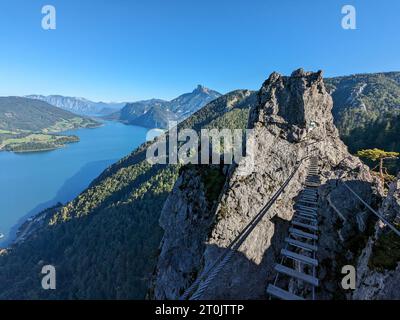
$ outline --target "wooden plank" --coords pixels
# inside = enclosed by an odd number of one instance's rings
[[[311,187],[319,187],[320,185],[320,184],[308,182],[305,182],[305,185]]]
[[[298,220],[299,219],[315,223],[316,225],[318,221],[315,217],[311,216],[307,216],[302,214],[297,214],[292,218]]]
[[[292,221],[292,224],[295,226],[304,228],[314,231],[318,231],[318,227],[313,225],[311,225],[304,223],[296,221]]]
[[[303,199],[300,198],[298,201],[303,203],[317,205],[318,202],[316,201],[311,201]]]
[[[267,293],[273,296],[283,300],[303,300],[305,299],[301,297],[287,291],[271,284],[269,284],[267,288]]]
[[[281,251],[281,255],[306,264],[314,266],[318,266],[318,262],[316,259],[303,255],[299,254],[289,250],[283,249]]]
[[[285,274],[293,278],[296,278],[311,284],[311,285],[318,286],[320,281],[316,278],[310,275],[305,274],[297,271],[291,268],[289,268],[280,264],[275,265],[275,269],[277,272]]]
[[[316,215],[303,212],[299,212],[299,210],[293,217],[293,218],[298,217],[311,219],[317,221],[318,216]]]
[[[296,208],[297,207],[304,210],[305,211],[309,211],[313,213],[316,213],[318,211],[318,207],[310,207],[298,204],[296,204]]]
[[[292,227],[289,230],[290,233],[295,236],[299,236],[308,239],[318,240],[318,236],[314,234],[308,233]]]
[[[285,237],[285,242],[286,242],[291,245],[308,251],[317,251],[318,249],[318,247],[314,245],[300,241],[293,239],[289,237],[287,237],[286,239]]]

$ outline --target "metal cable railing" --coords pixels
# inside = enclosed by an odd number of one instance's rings
[[[375,210],[362,199],[351,187],[349,187],[347,183],[343,181],[342,180],[343,185],[358,199],[371,211],[381,220],[397,235],[400,236],[400,231],[393,225],[384,217]]]
[[[230,251],[221,254],[216,260],[188,289],[181,297],[180,300],[185,300],[189,298],[192,300],[200,299],[204,292],[219,273],[229,262],[234,254],[240,247],[259,222],[265,215],[290,182],[298,170],[304,160],[308,159],[310,156],[306,156],[298,161],[293,171],[283,184],[268,202],[260,211],[246,226],[240,233],[231,243],[226,249]],[[190,296],[195,290],[195,292],[190,298]]]

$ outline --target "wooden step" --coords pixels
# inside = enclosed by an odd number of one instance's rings
[[[290,233],[295,236],[299,236],[308,239],[318,240],[318,236],[314,234],[308,233],[292,227],[289,230]]]
[[[313,225],[306,224],[301,222],[299,222],[295,220],[296,221],[292,221],[292,225],[299,227],[305,228],[313,231],[318,231],[318,227]]]
[[[316,225],[318,222],[318,221],[315,217],[303,215],[301,214],[298,214],[294,215],[293,219],[295,220],[299,219],[315,223]]]
[[[295,252],[284,249],[281,250],[281,255],[306,264],[314,266],[318,266],[318,262],[317,260],[307,256],[296,253]]]
[[[269,284],[267,288],[267,293],[277,298],[284,300],[304,300],[304,298],[303,298],[278,287],[271,284]]]
[[[286,239],[285,237],[285,242],[286,242],[291,245],[308,251],[317,251],[318,249],[318,247],[314,245],[300,241],[287,237]]]
[[[305,194],[315,196],[319,195],[318,194],[318,192],[317,191],[309,190],[305,190],[301,191],[301,194]]]
[[[289,268],[280,264],[275,265],[275,270],[280,273],[285,274],[293,278],[297,278],[298,279],[306,282],[309,283],[314,286],[318,286],[320,281],[316,278],[310,275],[305,274],[301,272],[299,272],[291,268]]]
[[[318,179],[309,178],[307,177],[305,181],[307,183],[319,183],[322,182]]]
[[[317,221],[318,216],[316,215],[311,214],[302,212],[296,212],[294,216],[294,218],[297,217],[311,220],[316,221]]]
[[[310,191],[318,193],[318,188],[312,187],[306,187],[302,190],[305,191]]]
[[[321,185],[319,183],[305,182],[305,186],[312,187],[318,187]]]
[[[318,207],[310,207],[299,204],[296,204],[296,208],[297,207],[305,211],[309,211],[313,213],[317,213],[318,209]]]
[[[301,194],[299,199],[303,199],[317,202],[318,201],[318,197],[310,195],[305,194]]]
[[[300,195],[300,199],[312,200],[317,201],[318,197],[316,196],[311,195],[307,194],[304,194],[304,193]]]
[[[298,198],[298,202],[300,202],[308,204],[317,205],[318,202],[316,201],[311,201],[300,198],[299,200]]]

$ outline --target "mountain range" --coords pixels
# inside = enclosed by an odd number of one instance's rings
[[[25,97],[28,98],[41,100],[59,108],[72,112],[76,114],[90,116],[100,116],[110,114],[115,112],[125,106],[125,102],[116,103],[94,102],[83,98],[62,96],[60,95],[51,95],[47,96],[39,95],[29,95]]]
[[[154,99],[125,104],[127,105],[119,111],[106,117],[106,118],[120,121],[127,124],[142,126],[149,128],[168,128],[168,121],[175,121],[179,122],[185,119],[211,101],[221,96],[221,94],[215,91],[199,85],[192,92],[183,94],[173,100],[169,101],[158,99]]]
[[[55,135],[54,133],[73,129],[82,128],[95,127],[100,124],[96,121],[86,117],[80,116],[68,111],[53,106],[43,101],[34,99],[19,97],[0,97],[0,150],[15,151],[21,152],[50,150],[59,147],[68,142],[75,142],[79,139],[75,136]]]

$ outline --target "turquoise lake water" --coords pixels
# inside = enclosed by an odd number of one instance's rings
[[[80,137],[80,142],[69,144],[64,148],[46,152],[16,154],[8,152],[0,152],[0,230],[5,236],[0,242],[0,247],[5,246],[12,239],[18,225],[29,217],[59,202],[65,203],[71,200],[87,187],[90,183],[94,179],[107,167],[129,153],[146,140],[148,129],[136,126],[129,126],[116,122],[105,122],[103,127],[92,129],[82,129],[66,132]]]

